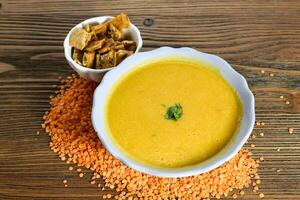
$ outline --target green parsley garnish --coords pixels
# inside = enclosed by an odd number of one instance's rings
[[[165,119],[177,121],[179,119],[180,119],[183,114],[182,106],[180,104],[176,103],[175,106],[170,106],[167,110],[166,114],[164,115],[165,117]]]

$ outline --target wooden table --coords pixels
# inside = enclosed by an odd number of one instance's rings
[[[102,194],[110,191],[100,191],[96,186],[89,184],[88,177],[79,178],[75,172],[68,171],[69,166],[62,161],[48,147],[49,138],[40,128],[42,114],[49,108],[49,97],[55,90],[54,85],[59,83],[57,77],[69,75],[72,71],[65,60],[62,45],[64,38],[71,27],[87,18],[104,15],[116,15],[122,12],[128,13],[132,22],[138,26],[141,31],[144,42],[143,51],[163,46],[179,47],[184,46],[195,48],[201,51],[216,54],[227,60],[238,71],[245,76],[256,98],[256,109],[257,119],[263,121],[265,126],[255,127],[256,138],[253,142],[257,146],[252,149],[248,143],[246,147],[252,150],[256,158],[263,156],[266,160],[260,164],[259,172],[263,181],[259,190],[265,194],[265,199],[300,199],[300,0],[276,1],[199,1],[195,0],[186,2],[153,0],[148,2],[143,0],[125,1],[100,1],[92,0],[86,1],[52,0],[39,1],[35,0],[22,1],[12,0],[0,0],[0,7],[0,199],[101,199]],[[257,194],[249,190],[243,199],[259,199]],[[69,187],[65,188],[61,181],[66,177],[69,181]],[[290,127],[295,129],[293,134],[287,133]],[[264,133],[264,137],[259,136],[260,131]],[[286,99],[291,103],[286,105]],[[40,135],[35,134],[40,131]]]

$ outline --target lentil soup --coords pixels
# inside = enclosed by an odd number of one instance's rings
[[[106,125],[109,131],[110,136],[125,154],[144,164],[156,167],[171,168],[181,167],[196,164],[211,157],[221,150],[231,138],[239,126],[241,118],[242,108],[239,97],[235,91],[221,75],[208,64],[197,61],[174,57],[153,61],[142,66],[128,73],[117,82],[107,100],[106,113]]]

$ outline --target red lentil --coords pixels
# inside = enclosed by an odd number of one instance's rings
[[[292,128],[288,128],[288,130],[289,134],[293,134],[294,129]]]
[[[78,169],[75,171],[80,172],[83,170],[81,168],[76,168]]]
[[[264,135],[263,131],[262,133],[261,131],[260,136],[263,137]]]
[[[115,158],[104,148],[93,129],[90,118],[93,92],[98,84],[73,76],[65,80],[61,80],[62,85],[59,94],[51,99],[51,109],[49,113],[45,113],[45,129],[51,138],[50,147],[53,151],[59,154],[60,158],[65,160],[70,158],[76,164],[93,170],[102,176],[105,182],[105,186],[115,189],[120,194],[113,197],[117,199],[148,199],[164,199],[168,198],[172,199],[181,198],[186,199],[205,198],[207,199],[213,197],[220,198],[223,196],[227,196],[230,191],[247,187],[251,184],[251,176],[257,176],[257,168],[259,164],[254,161],[251,157],[252,153],[247,150],[243,149],[233,158],[219,167],[209,172],[195,176],[180,178],[163,178],[153,176],[136,171],[128,167]],[[84,175],[78,167],[77,171],[80,177]],[[108,195],[103,195],[103,199],[109,197]],[[232,197],[237,197],[236,192]],[[106,189],[103,186],[102,190]]]
[[[260,193],[259,196],[260,198],[264,198],[264,194],[262,193]]]
[[[259,159],[261,160],[259,161],[264,161],[264,157],[261,156]]]

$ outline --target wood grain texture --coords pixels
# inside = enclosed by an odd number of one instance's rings
[[[227,60],[239,72],[244,75],[256,97],[256,109],[257,119],[266,122],[265,126],[256,127],[254,132],[258,137],[245,145],[252,150],[255,157],[264,156],[265,162],[261,163],[259,171],[262,179],[261,190],[265,195],[265,199],[300,199],[300,13],[300,2],[296,0],[277,1],[273,0],[261,1],[169,1],[143,1],[139,0],[125,1],[103,1],[89,0],[85,1],[55,0],[38,1],[0,0],[0,150],[0,199],[100,199],[103,194],[114,191],[103,191],[89,183],[90,172],[83,178],[79,178],[77,173],[68,171],[68,165],[61,161],[48,147],[49,139],[40,128],[42,114],[49,108],[49,97],[55,90],[55,85],[59,84],[57,77],[73,73],[64,58],[62,44],[65,36],[71,27],[87,18],[104,15],[115,15],[121,12],[128,13],[132,22],[139,27],[144,41],[143,52],[162,46],[189,46],[205,52],[216,54]],[[248,191],[242,199],[258,199],[258,194]],[[151,27],[143,25],[143,21],[148,18],[153,19],[154,23]],[[294,128],[294,134],[290,135],[287,130],[290,126]],[[69,187],[65,188],[62,182],[66,177]],[[290,104],[279,98],[282,95],[289,100]],[[264,137],[259,136],[260,131],[265,133]],[[250,143],[254,143],[257,147],[251,148]],[[36,135],[37,130],[41,131],[40,135]],[[263,75],[260,70],[266,71]]]

